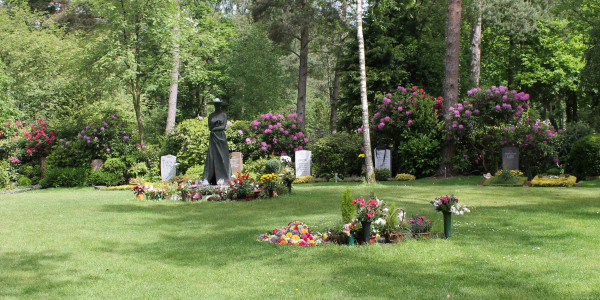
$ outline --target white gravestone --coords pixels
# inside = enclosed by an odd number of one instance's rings
[[[391,150],[389,149],[375,149],[374,154],[374,168],[377,169],[387,169],[391,171]]]
[[[168,155],[164,156],[161,156],[161,177],[163,181],[168,181],[174,177],[176,176],[177,168],[177,162],[176,164],[177,157],[173,155]]]
[[[296,176],[304,176],[311,175],[311,158],[312,154],[311,151],[305,150],[295,151],[295,164]]]

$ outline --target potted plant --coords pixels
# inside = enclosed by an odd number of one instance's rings
[[[386,220],[386,225],[384,235],[387,243],[396,243],[403,240],[405,236],[406,227],[405,218],[406,214],[403,208],[395,208],[395,204],[392,204],[391,213],[388,214]]]
[[[141,185],[139,183],[132,187],[132,190],[136,196],[139,200],[143,200],[144,196],[144,194],[146,191],[148,187],[145,185]]]
[[[252,189],[252,184],[253,180],[249,177],[249,173],[242,175],[238,171],[237,177],[232,180],[228,180],[231,190],[232,194],[239,200],[247,200],[249,197],[251,201],[253,196]]]
[[[425,238],[429,237],[431,228],[432,226],[432,222],[424,216],[420,216],[417,214],[416,216],[412,217],[409,221],[410,227],[413,234],[413,237],[418,238]]]
[[[295,170],[290,166],[286,166],[283,168],[283,172],[281,178],[282,180],[286,185],[288,189],[288,192],[291,193],[292,191],[292,184],[293,182],[296,178],[295,174]]]
[[[275,173],[270,173],[272,174],[268,174],[262,175],[260,179],[261,185],[267,192],[269,197],[273,197],[273,192],[278,183],[278,179],[279,175]]]
[[[451,234],[451,214],[453,213],[459,215],[470,212],[470,210],[465,206],[458,203],[458,198],[454,197],[454,195],[449,196],[451,197],[445,196],[436,198],[435,201],[430,202],[434,207],[436,211],[439,211],[443,213],[444,221],[444,233],[446,238],[449,238]]]
[[[180,183],[179,185],[178,183],[177,189],[181,194],[181,200],[184,201],[185,201],[192,196],[191,191],[192,193],[192,189],[189,184],[184,183]]]

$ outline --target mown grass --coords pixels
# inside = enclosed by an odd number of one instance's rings
[[[385,182],[372,187],[360,184],[340,183],[294,185],[294,194],[249,202],[225,203],[195,203],[138,201],[127,191],[98,191],[90,188],[41,190],[12,195],[0,195],[0,298],[303,298],[320,299],[365,298],[487,298],[599,298],[600,257],[600,187],[594,184],[579,188],[522,188],[477,186],[479,176],[444,180],[427,179],[409,182]],[[257,241],[258,235],[295,220],[303,221],[322,231],[340,220],[339,199],[344,188],[350,188],[354,196],[367,196],[371,190],[380,198],[405,208],[409,214],[424,214],[434,220],[434,231],[442,232],[442,215],[435,213],[429,203],[436,196],[454,194],[464,203],[473,208],[471,214],[453,217],[453,235],[451,239],[411,240],[395,245],[377,245],[354,247],[331,245],[308,248],[277,246]]]

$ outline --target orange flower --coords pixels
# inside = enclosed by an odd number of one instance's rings
[[[280,239],[280,244],[284,245],[288,244],[287,240],[283,239]]]

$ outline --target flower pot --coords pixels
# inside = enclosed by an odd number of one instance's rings
[[[369,244],[371,244],[375,243],[376,237],[377,236],[370,236],[369,239]]]
[[[292,182],[290,181],[288,182],[287,183],[288,193],[290,193],[291,195],[292,191]]]
[[[362,228],[363,232],[363,236],[362,234],[363,240],[362,238],[363,244],[371,243],[370,242],[370,234],[371,222],[367,221],[361,221]]]
[[[274,191],[272,190],[268,190],[267,193],[270,199],[271,198],[274,196]]]
[[[413,233],[413,237],[416,239],[428,239],[430,236],[431,232],[427,232],[425,233]]]
[[[348,235],[347,242],[347,243],[349,246],[353,246],[355,243],[354,235],[352,234],[351,233],[349,237]]]
[[[451,212],[447,212],[443,211],[444,227],[444,232],[445,238],[449,238],[451,235],[451,226],[452,228],[451,217],[452,216]]]
[[[137,194],[136,197],[138,200],[143,200],[144,199],[144,195],[142,194]]]

